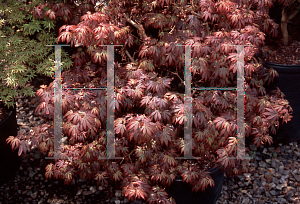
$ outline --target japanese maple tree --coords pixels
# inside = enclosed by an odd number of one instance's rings
[[[64,116],[63,133],[67,140],[62,147],[62,152],[70,160],[58,160],[46,166],[46,179],[63,179],[68,185],[77,178],[95,179],[99,185],[106,186],[109,180],[122,183],[124,195],[130,200],[142,198],[150,203],[172,203],[164,188],[172,183],[176,175],[181,174],[183,181],[192,185],[194,191],[204,190],[208,186],[213,186],[214,182],[206,170],[218,164],[229,175],[237,175],[248,171],[247,161],[236,154],[236,92],[219,90],[193,91],[192,110],[192,153],[198,160],[178,160],[174,158],[183,156],[186,143],[183,136],[184,123],[187,119],[184,113],[184,94],[179,87],[183,85],[185,50],[180,44],[192,46],[192,77],[193,87],[235,87],[237,82],[236,72],[237,50],[233,45],[252,45],[245,47],[245,136],[252,138],[257,146],[273,142],[269,133],[275,133],[280,122],[288,122],[291,118],[291,108],[279,89],[273,96],[267,95],[263,84],[272,82],[278,73],[274,69],[266,70],[255,55],[263,44],[266,35],[276,36],[278,26],[266,13],[272,4],[272,0],[258,0],[242,1],[218,0],[185,1],[179,0],[123,1],[115,0],[99,3],[94,7],[95,1],[83,1],[77,5],[70,1],[63,3],[49,3],[46,11],[44,6],[37,7],[33,15],[40,19],[48,15],[53,20],[60,16],[68,24],[61,26],[57,42],[69,43],[77,48],[71,57],[74,63],[72,70],[63,72],[63,87],[107,87],[107,48],[100,45],[124,45],[115,49],[115,96],[107,96],[106,90],[62,90],[62,108]],[[19,153],[26,152],[28,148],[22,138],[29,136],[33,142],[29,145],[36,145],[50,156],[54,155],[53,146],[54,88],[52,84],[43,87],[36,93],[40,101],[35,113],[49,119],[48,124],[34,128],[29,135],[22,133],[15,138],[8,138],[14,149],[19,148]],[[113,108],[114,104],[107,104],[108,97],[115,98],[115,155],[123,160],[105,160],[101,158],[106,156],[106,109]],[[235,156],[239,159],[229,159]]]

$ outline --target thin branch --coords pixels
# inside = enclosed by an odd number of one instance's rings
[[[181,80],[182,84],[184,84],[184,80],[182,80],[182,78],[179,75],[179,74],[175,72],[172,72],[172,71],[166,70],[167,71],[177,76]],[[162,69],[158,67],[158,69]],[[164,69],[165,70],[165,69]]]
[[[135,54],[139,53],[138,52],[134,52],[133,57],[134,59]]]
[[[174,25],[169,33],[170,34],[172,34],[175,28],[175,25]]]
[[[143,27],[141,24],[138,24],[132,20],[124,13],[123,14],[123,15],[127,22],[128,22],[133,25],[136,29],[138,29],[140,37],[144,42],[145,37],[146,39],[147,37],[147,36]]]
[[[299,5],[296,9],[288,18],[289,21],[293,19],[299,11],[300,10],[300,6]]]
[[[258,63],[259,65],[258,59],[257,61],[256,57],[253,56],[253,58],[257,65]]]
[[[138,37],[132,34],[131,35],[139,41],[141,41]]]
[[[205,23],[207,34],[210,35],[210,30],[208,24],[209,23]]]
[[[129,50],[125,50],[125,52],[131,61],[132,62],[134,62],[134,58],[132,57],[128,51]]]
[[[202,18],[202,15],[193,11],[191,11],[192,14],[199,17],[200,18]]]

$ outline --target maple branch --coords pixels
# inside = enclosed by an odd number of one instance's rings
[[[288,18],[289,21],[293,19],[300,10],[300,6],[299,5],[296,9]]]
[[[128,51],[129,50],[125,50],[125,52],[131,61],[132,62],[134,62],[134,58],[132,57]]]
[[[181,78],[178,73],[167,70],[165,71],[167,71],[175,75],[180,79],[183,84],[184,84],[184,82]],[[160,69],[162,68],[157,68]],[[164,70],[166,69],[162,69]]]
[[[207,34],[210,35],[210,31],[209,28],[208,23],[205,23]]]
[[[177,92],[172,91],[168,91],[168,92],[176,95],[177,96],[181,97],[181,99],[184,99],[185,95],[185,94]]]
[[[192,14],[201,18],[202,18],[202,15],[193,11],[191,11]]]
[[[134,27],[138,29],[139,33],[140,36],[143,41],[146,37],[147,39],[147,36],[143,27],[141,24],[138,24],[132,20],[124,13],[123,14],[124,18],[125,16],[126,21],[133,25]]]
[[[174,25],[169,33],[170,34],[172,34],[175,28],[175,27]]]
[[[138,37],[132,34],[130,34],[138,40],[141,41]]]
[[[255,60],[256,64],[259,64],[257,59],[254,57],[252,58]]]

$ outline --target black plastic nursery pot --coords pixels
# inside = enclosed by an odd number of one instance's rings
[[[198,193],[192,192],[192,187],[187,183],[182,180],[181,176],[177,176],[176,178],[171,185],[172,186],[166,187],[166,192],[175,199],[176,203],[177,204],[215,204],[222,190],[223,183],[224,177],[224,171],[219,168],[219,166],[207,170],[210,172],[210,175],[214,181],[215,186],[211,187],[207,187],[203,193],[201,190]]]
[[[10,145],[6,143],[6,139],[10,136],[16,136],[17,134],[17,126],[16,113],[16,109],[15,107],[13,108],[9,108],[9,113],[7,117],[4,120],[0,121],[0,185],[1,185],[14,178],[15,174],[19,167],[21,162],[20,158],[17,154],[19,153],[16,149],[13,153]]]
[[[267,94],[272,90],[276,90],[277,86],[285,95],[285,99],[289,100],[289,103],[293,110],[293,115],[292,113],[293,118],[287,123],[282,124],[282,122],[280,123],[279,128],[276,133],[276,135],[272,135],[275,143],[276,142],[288,143],[293,142],[300,141],[300,88],[299,90],[300,84],[300,65],[288,65],[278,64],[267,62],[265,62],[265,68],[269,68],[273,67],[278,73],[279,77],[275,79],[273,83],[266,87]]]

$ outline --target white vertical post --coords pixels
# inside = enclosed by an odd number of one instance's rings
[[[99,159],[123,159],[123,157],[115,157],[115,140],[114,121],[115,101],[115,93],[114,72],[114,46],[123,46],[121,45],[101,45],[103,46],[107,46],[107,120],[106,126],[107,134],[107,138],[106,157],[102,157]],[[110,104],[114,104],[112,108],[108,108]]]
[[[61,47],[64,46],[71,46],[69,45],[46,45],[49,46],[54,46],[55,48],[55,71],[54,92],[54,157],[46,157],[46,159],[68,159],[62,157],[61,147],[62,141],[61,143],[62,135],[62,98],[61,85],[62,87],[61,78]]]
[[[184,157],[176,157],[176,159],[200,159],[198,156],[197,158],[192,156],[192,103],[191,84],[192,80],[191,73],[191,46],[189,45],[176,45],[179,46],[185,46],[185,58],[184,73],[185,85],[184,106],[184,115],[186,116],[186,120],[184,122]]]

